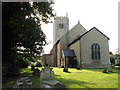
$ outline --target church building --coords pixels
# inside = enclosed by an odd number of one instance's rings
[[[105,68],[111,65],[109,54],[109,38],[99,30],[95,27],[94,27],[87,31],[80,23],[78,20],[78,22],[70,31],[69,28],[69,20],[67,16],[63,17],[58,17],[54,18],[53,29],[53,47],[50,53],[52,55],[51,58],[51,66],[64,67],[66,66],[69,67],[92,68]]]

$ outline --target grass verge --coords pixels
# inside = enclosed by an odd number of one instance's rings
[[[63,72],[63,68],[53,67],[53,70],[55,74],[55,80],[57,80],[64,84],[66,88],[118,88],[118,74],[120,74],[120,71],[117,71],[120,69],[113,69],[113,72],[106,73],[102,73],[102,71],[105,69],[84,69],[78,70],[74,68],[68,68],[68,71],[70,72]],[[23,70],[22,68],[21,73],[26,76],[27,76],[31,79],[33,83],[32,87],[35,88],[40,88],[40,77],[38,76],[32,76],[32,70],[31,72],[30,67],[24,69]],[[16,77],[18,78],[11,79],[4,83],[3,84],[3,88],[13,88],[11,87],[15,84],[16,80],[20,78],[21,77]],[[40,70],[43,68],[39,68]]]

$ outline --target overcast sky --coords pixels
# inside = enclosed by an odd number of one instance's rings
[[[113,54],[116,48],[117,50],[118,46],[118,4],[119,0],[55,0],[54,11],[55,13],[56,11],[57,16],[66,16],[66,13],[68,13],[69,23],[69,29],[70,29],[75,26],[78,22],[79,19],[81,25],[87,30],[89,30],[93,27],[95,27],[106,35],[110,38],[109,43],[109,50],[113,52]],[[43,24],[42,26],[43,30],[47,37],[46,41],[51,42],[51,43],[45,47],[44,51],[46,54],[49,53],[52,48],[53,36],[53,24]]]

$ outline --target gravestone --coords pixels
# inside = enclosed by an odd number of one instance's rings
[[[61,86],[61,88],[65,88],[65,86],[61,83],[58,81],[54,80],[54,71],[51,70],[53,69],[48,66],[44,67],[46,68],[42,68],[42,70],[40,74],[40,87],[43,88],[59,88]],[[59,84],[59,87],[58,86]]]
[[[43,67],[40,75],[40,79],[43,81],[44,80],[54,80],[54,73],[51,68],[49,68],[48,66],[44,68]]]
[[[63,72],[68,72],[68,67],[65,67],[63,70]]]
[[[25,89],[28,90],[26,89],[30,90],[32,87],[32,82],[29,78],[28,80],[28,77],[25,77],[18,79],[16,83],[13,87],[14,88],[18,89],[17,90]]]
[[[80,66],[76,66],[78,67],[75,69],[80,70],[81,69]]]
[[[104,71],[103,69],[103,73],[107,73],[107,72],[106,68]]]
[[[108,72],[112,72],[112,67],[110,65],[108,68]]]

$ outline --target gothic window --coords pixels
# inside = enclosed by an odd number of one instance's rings
[[[62,23],[59,24],[59,29],[63,29],[64,28],[64,24]]]
[[[91,57],[92,59],[96,59],[96,60],[101,58],[100,55],[100,46],[96,43],[94,43],[91,47]]]

